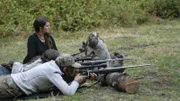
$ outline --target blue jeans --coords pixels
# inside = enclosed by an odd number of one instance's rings
[[[11,70],[8,69],[2,66],[0,66],[0,76],[3,75],[7,74],[11,74]]]

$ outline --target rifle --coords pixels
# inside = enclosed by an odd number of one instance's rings
[[[73,57],[82,53],[83,52],[77,52],[79,53],[75,53],[70,56],[74,56]]]
[[[113,67],[108,67],[104,69],[96,70],[81,70],[80,69],[82,67],[76,69],[79,69],[81,71],[78,71],[83,75],[87,75],[89,78],[90,74],[90,73],[103,74],[105,74],[113,72],[118,72],[122,70],[122,69],[129,68],[134,68],[139,67],[150,66],[150,64],[144,64],[140,65],[135,65],[127,66]]]
[[[84,58],[85,57],[81,58],[76,57],[78,58],[75,57],[74,61],[75,59],[75,62],[80,61],[85,62],[83,61],[92,60],[92,58],[90,57],[86,57]]]
[[[76,63],[76,61],[81,61],[92,60],[92,58],[90,57],[75,57],[78,55],[84,52],[82,50],[81,52],[72,54],[71,56],[73,56]]]
[[[88,65],[99,64],[113,61],[119,61],[128,60],[132,60],[132,58],[117,58],[113,59],[99,60],[90,61],[78,62],[82,65]]]
[[[71,56],[73,56],[73,57],[80,54],[84,52],[86,53],[86,50],[88,49],[84,48],[88,46],[87,45],[85,42],[81,43],[83,44],[82,48],[79,49],[80,52],[72,54]]]
[[[100,63],[102,64],[89,65],[83,65],[79,68],[77,69],[89,69],[99,67],[107,67],[107,64],[105,63]]]

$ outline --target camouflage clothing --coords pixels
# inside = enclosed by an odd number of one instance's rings
[[[16,85],[13,80],[11,76],[9,75],[2,75],[4,76],[0,76],[0,83],[1,81],[0,86],[0,99],[7,98],[15,98],[24,94]]]

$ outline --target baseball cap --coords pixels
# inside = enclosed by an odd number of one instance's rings
[[[95,47],[98,43],[98,33],[94,32],[90,34],[88,38],[88,43],[89,41],[88,45],[92,48]]]
[[[69,67],[70,66],[76,68],[82,67],[80,66],[82,65],[76,62],[75,61],[73,57],[74,56],[72,56],[69,54],[62,54],[55,59],[57,60],[55,60],[59,67],[60,66],[64,66]]]

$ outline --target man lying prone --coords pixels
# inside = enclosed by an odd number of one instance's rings
[[[1,64],[0,69],[0,75],[11,74],[11,73],[13,74],[26,71],[32,69],[30,68],[34,68],[34,67],[46,62],[50,61],[51,60],[55,60],[60,54],[57,50],[51,49],[49,49],[45,51],[42,55],[43,56],[34,57],[31,61],[30,63],[24,64],[21,63],[16,61],[12,62],[14,61],[10,61],[8,64],[6,63]]]
[[[73,95],[77,90],[79,86],[80,85],[84,83],[85,83],[87,77],[85,76],[80,76],[79,74],[75,75],[76,73],[74,68],[78,68],[82,65],[80,64],[75,62],[73,57],[71,55],[67,54],[62,54],[55,59],[57,60],[52,60],[48,62],[41,64],[27,71],[14,74],[0,76],[0,99],[5,98],[13,98],[18,97],[24,95],[29,95],[40,92],[46,92],[50,91],[53,87],[54,86],[56,86],[63,94],[68,95]],[[62,78],[63,75],[67,75],[74,76],[74,80],[72,81],[70,85]]]

